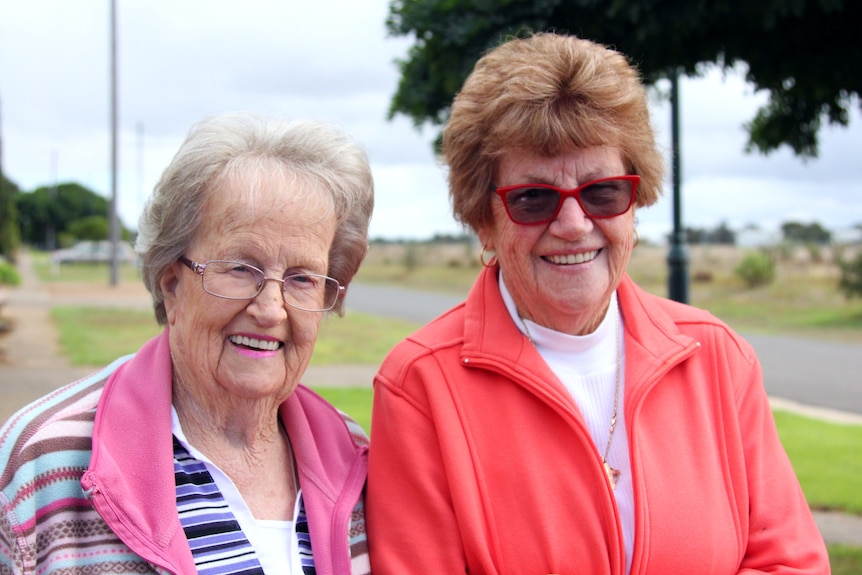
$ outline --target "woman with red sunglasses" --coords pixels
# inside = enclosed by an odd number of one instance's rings
[[[573,36],[541,34],[505,43],[481,57],[453,104],[442,142],[455,216],[480,237],[484,267],[466,301],[407,338],[392,351],[376,376],[367,502],[371,560],[374,573],[648,574],[829,573],[826,549],[774,427],[758,361],[750,345],[711,314],[643,292],[625,273],[637,240],[635,211],[657,201],[664,171],[650,123],[646,94],[637,73],[621,53]]]

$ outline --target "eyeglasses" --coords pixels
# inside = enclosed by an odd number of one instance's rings
[[[565,190],[549,184],[523,184],[499,187],[491,185],[491,189],[499,195],[511,220],[517,224],[528,225],[544,224],[553,221],[559,213],[565,199],[574,197],[586,215],[592,218],[608,218],[620,215],[628,211],[633,202],[640,179],[638,175],[625,175],[593,180],[585,183],[571,190]]]
[[[317,274],[306,273],[285,275],[282,279],[266,277],[262,270],[248,264],[232,261],[214,260],[201,264],[190,260],[183,256],[177,260],[201,276],[204,291],[217,297],[234,300],[250,300],[256,298],[261,292],[266,281],[275,281],[281,283],[284,300],[288,306],[304,311],[321,312],[331,310],[335,305],[346,288],[333,278]]]

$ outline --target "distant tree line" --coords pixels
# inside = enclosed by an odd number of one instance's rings
[[[726,222],[723,222],[713,229],[688,227],[685,228],[687,244],[712,244],[735,245],[736,241],[736,233],[727,226]]]
[[[782,241],[791,243],[826,245],[832,241],[832,233],[817,222],[809,223],[791,222],[781,224]],[[729,228],[725,221],[714,228],[685,227],[687,243],[692,244],[704,244],[735,245],[737,240],[737,232]],[[757,229],[756,227],[746,229]]]
[[[802,243],[811,243],[821,245],[828,244],[831,240],[832,234],[818,223],[804,224],[796,222],[787,222],[781,226],[783,236],[786,241]]]
[[[0,177],[0,254],[14,261],[14,253],[21,242],[43,249],[54,249],[71,245],[80,240],[104,240],[109,238],[109,203],[107,199],[77,183],[66,183],[38,188],[31,192],[22,192],[15,184],[4,177]],[[121,224],[121,234],[124,240],[132,238],[132,233]]]
[[[418,240],[416,239],[398,239],[376,238],[371,239],[371,244],[386,245],[403,244],[407,243],[432,244],[462,244],[476,242],[476,236],[470,233],[456,234],[443,234],[439,233],[434,235],[429,239]]]

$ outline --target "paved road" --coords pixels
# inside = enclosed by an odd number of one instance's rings
[[[426,323],[462,301],[464,297],[427,292],[423,292],[387,286],[353,283],[349,288],[346,301],[346,308],[380,316],[411,321],[422,324]]]
[[[770,396],[813,407],[862,415],[862,345],[818,341],[777,335],[751,334],[742,334],[754,346],[763,367],[765,386]],[[352,284],[348,293],[347,307],[358,311],[424,323],[432,319],[461,301],[461,297],[414,291],[393,287],[359,284]]]
[[[753,345],[763,366],[765,386],[770,395],[791,399],[802,403],[862,414],[862,346],[842,343],[811,340],[777,335],[747,334],[743,335]]]

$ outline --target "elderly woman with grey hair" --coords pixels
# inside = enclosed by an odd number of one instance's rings
[[[5,424],[0,437],[0,460],[4,469],[0,485],[0,573],[116,572],[284,574],[369,573],[363,504],[368,442],[361,428],[299,382],[312,355],[323,312],[343,310],[345,291],[367,250],[367,231],[373,205],[373,182],[365,153],[341,131],[315,122],[288,123],[242,114],[211,117],[195,126],[163,175],[141,217],[137,246],[145,285],[153,296],[156,319],[166,328],[139,351],[22,409]]]

